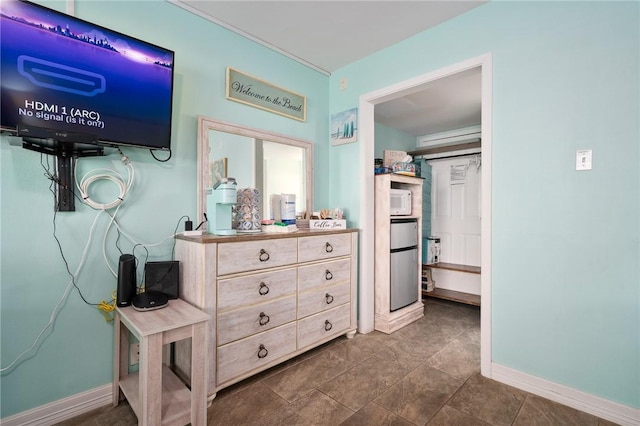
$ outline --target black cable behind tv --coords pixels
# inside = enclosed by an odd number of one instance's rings
[[[25,125],[19,125],[17,129],[17,136],[22,137],[22,148],[51,155],[56,157],[56,175],[58,179],[56,187],[56,211],[75,211],[75,202],[74,198],[75,178],[74,174],[75,158],[104,155],[104,148],[97,145],[98,140],[96,135],[74,133],[57,130]]]

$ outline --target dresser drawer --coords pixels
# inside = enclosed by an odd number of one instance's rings
[[[296,351],[296,323],[292,323],[276,328],[218,348],[217,385],[223,384],[227,381],[243,374],[259,368],[289,354]]]
[[[351,254],[351,234],[329,234],[326,235],[303,237],[298,238],[298,258],[299,262],[303,262],[326,259],[330,258],[343,256]]]
[[[288,297],[223,313],[218,314],[217,329],[217,344],[218,346],[264,331],[274,328],[296,319],[296,297],[293,295]]]
[[[218,281],[218,312],[222,312],[240,307],[269,301],[295,293],[296,289],[297,270],[292,268],[287,270],[269,272],[257,273],[245,276],[222,280]]]
[[[321,287],[317,287],[310,291],[302,292],[298,294],[298,318],[302,318],[313,314],[339,306],[350,301],[350,282],[343,282],[345,283]]]
[[[350,325],[350,302],[341,306],[335,308],[306,318],[298,321],[298,350],[310,345],[315,344],[320,341],[338,336],[348,330]]]
[[[296,238],[284,238],[282,239],[264,240],[241,242],[221,243],[218,247],[218,275],[224,275],[292,264],[297,263],[297,243]]]
[[[302,291],[309,290],[315,287],[340,283],[346,282],[350,282],[351,274],[350,266],[351,264],[351,259],[340,260],[298,267],[298,291]]]

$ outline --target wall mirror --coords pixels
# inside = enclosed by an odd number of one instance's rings
[[[260,191],[262,204],[261,218],[269,219],[271,215],[271,194],[295,194],[296,206],[296,214],[312,213],[313,187],[313,146],[311,142],[271,132],[246,127],[205,117],[199,115],[197,135],[198,142],[197,163],[197,203],[198,221],[202,220],[207,207],[207,196],[211,193],[213,185],[222,177],[232,177],[236,179],[238,189],[247,188],[255,188]]]

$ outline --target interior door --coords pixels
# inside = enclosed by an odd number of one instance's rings
[[[432,213],[431,234],[441,238],[441,248],[440,261],[465,265],[480,266],[481,258],[480,232],[481,218],[481,175],[478,155],[474,155],[451,159],[433,160],[429,162],[432,167]]]

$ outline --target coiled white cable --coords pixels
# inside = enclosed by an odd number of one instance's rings
[[[80,182],[75,181],[81,196],[85,204],[96,210],[109,210],[118,207],[124,200],[127,193],[133,185],[135,173],[133,166],[127,157],[123,156],[121,159],[128,172],[128,179],[126,179],[119,173],[114,170],[101,168],[90,171],[84,175]],[[108,203],[99,203],[91,199],[88,194],[90,185],[99,180],[107,180],[112,182],[118,186],[120,192],[116,199]]]

